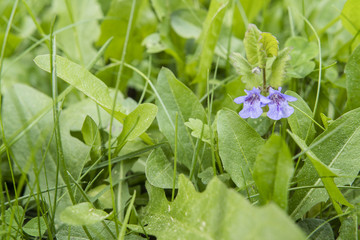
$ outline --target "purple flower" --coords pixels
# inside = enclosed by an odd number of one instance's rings
[[[294,111],[294,108],[288,105],[288,102],[292,102],[298,100],[295,97],[287,95],[281,93],[281,87],[278,88],[278,90],[275,90],[270,87],[269,91],[269,95],[267,98],[271,101],[268,105],[269,107],[269,111],[267,112],[267,116],[272,119],[274,120],[278,120],[282,118],[286,118],[290,116]]]
[[[247,96],[242,96],[234,99],[234,102],[238,104],[244,103],[243,109],[239,112],[240,117],[245,118],[258,118],[263,112],[262,107],[271,102],[270,100],[260,94],[260,90],[254,87],[251,91],[245,90],[247,94]]]

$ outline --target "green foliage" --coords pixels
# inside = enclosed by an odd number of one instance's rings
[[[286,94],[297,98],[297,101],[291,103],[291,106],[295,107],[294,108],[294,113],[289,117],[287,119],[288,122],[292,132],[298,136],[307,143],[311,143],[314,138],[316,132],[315,129],[314,124],[311,118],[312,118],[313,114],[310,108],[304,100],[296,93],[292,91],[289,90],[284,93]]]
[[[184,124],[192,130],[191,134],[192,136],[202,140],[203,141],[207,143],[211,144],[210,130],[209,126],[203,123],[200,119],[196,119],[190,118],[188,122],[184,122],[186,123]]]
[[[230,174],[231,178],[240,189],[250,188],[253,183],[253,169],[256,157],[261,148],[264,143],[264,141],[255,130],[248,125],[245,120],[239,117],[237,113],[226,109],[223,109],[218,114],[218,122],[217,126],[218,136],[219,153],[225,170]]]
[[[191,182],[181,175],[179,182],[179,191],[177,197],[173,202],[169,202],[166,198],[162,189],[158,189],[147,183],[147,188],[150,198],[149,203],[143,211],[141,219],[144,224],[147,224],[145,230],[148,234],[155,235],[159,240],[172,238],[183,239],[238,239],[240,235],[242,239],[304,239],[303,234],[277,206],[270,204],[264,207],[260,208],[252,206],[246,199],[239,194],[229,189],[217,178],[213,179],[208,185],[206,190],[202,193],[196,192]],[[139,232],[144,232],[139,226],[132,226],[130,228]]]
[[[189,121],[190,118],[196,118],[205,121],[206,117],[205,110],[193,92],[177,79],[170,70],[163,68],[160,72],[158,78],[156,88],[161,98],[156,100],[156,104],[159,109],[157,116],[157,120],[161,131],[167,139],[174,151],[175,149],[175,124],[176,112],[178,115],[178,141],[177,152],[178,156],[182,156],[177,160],[191,170],[192,157],[195,150],[195,140],[191,135],[191,130],[185,126],[185,122]]]
[[[232,61],[232,63],[237,71],[241,76],[241,80],[245,83],[247,88],[250,89],[253,87],[258,87],[261,83],[262,82],[261,75],[252,72],[253,69],[250,63],[239,53],[232,53],[230,60]]]
[[[25,224],[22,229],[27,234],[35,237],[39,237],[42,235],[44,235],[47,229],[47,226],[43,217],[34,217]]]
[[[356,47],[359,43],[360,39],[358,35],[358,31],[360,30],[360,18],[358,14],[357,14],[360,8],[358,3],[357,0],[347,0],[342,10],[340,15],[342,22],[342,24],[345,28],[348,31],[355,37],[353,45],[353,47]]]
[[[272,201],[285,210],[287,209],[288,193],[288,189],[291,177],[292,177],[294,169],[290,151],[284,140],[280,136],[272,135],[260,150],[255,162],[253,176],[261,197],[263,203],[271,202]]]
[[[360,47],[359,45],[354,51],[350,57],[345,67],[346,80],[347,98],[347,109],[351,110],[360,107]]]
[[[246,56],[249,62],[252,66],[258,66],[259,64],[259,52],[262,50],[258,47],[262,47],[264,46],[259,46],[259,41],[261,38],[261,33],[259,29],[254,24],[250,24],[245,34],[244,41],[244,45],[246,53]]]
[[[307,235],[312,234],[310,238],[308,238],[314,240],[319,239],[335,239],[334,234],[330,225],[330,224],[321,219],[317,219],[307,218],[306,219],[299,221],[298,224],[301,228]]]
[[[286,72],[288,64],[290,58],[289,54],[291,50],[288,48],[284,48],[286,49],[281,50],[277,58],[276,58],[271,66],[271,74],[269,80],[270,86],[271,86],[275,88],[281,87],[286,77]]]
[[[82,202],[84,203],[79,203],[73,206],[70,206],[64,209],[61,213],[60,217],[61,221],[67,224],[76,226],[79,225],[91,225],[99,222],[105,219],[110,215],[103,211],[102,210],[96,209],[88,202]]]

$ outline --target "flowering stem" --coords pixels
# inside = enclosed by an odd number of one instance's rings
[[[266,91],[266,69],[264,68],[262,69],[263,77],[263,83],[262,92],[265,93]]]

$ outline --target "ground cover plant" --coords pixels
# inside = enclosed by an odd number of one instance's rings
[[[0,239],[197,239],[329,239],[350,240],[359,238],[360,168],[360,2],[356,0],[258,0],[20,0],[1,0],[0,5],[0,124],[1,128],[0,163]]]

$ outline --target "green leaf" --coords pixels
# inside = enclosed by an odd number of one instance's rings
[[[257,87],[260,86],[262,82],[262,78],[261,74],[256,73],[252,72],[254,70],[253,69],[249,62],[239,53],[232,53],[230,56],[230,60],[232,63],[234,67],[241,76],[241,81],[245,83],[247,88],[252,89],[253,87]]]
[[[347,100],[346,109],[351,110],[360,107],[360,46],[358,46],[351,55],[345,67],[346,80]]]
[[[253,168],[257,155],[264,142],[264,141],[254,129],[250,127],[246,121],[238,116],[238,114],[230,110],[225,109],[220,111],[219,110],[217,124],[219,152],[224,168],[230,175],[235,184],[242,189],[249,187],[248,185],[253,184],[253,176],[252,178]]]
[[[286,76],[286,72],[288,64],[288,62],[290,58],[289,54],[291,50],[290,48],[285,48],[279,52],[278,56],[274,61],[271,66],[271,74],[268,81],[270,85],[274,88],[278,88],[278,87],[282,86],[284,79],[285,81]]]
[[[101,156],[101,137],[100,132],[97,125],[93,119],[89,116],[86,116],[86,117],[81,130],[84,141],[88,146],[91,146],[91,152],[94,156],[95,160]]]
[[[110,232],[106,230],[104,225],[99,223],[92,225],[88,225],[86,226],[90,234],[94,240],[112,239],[116,239],[116,232],[115,225],[114,221],[111,221],[103,220],[111,231],[111,234]],[[63,226],[63,227],[59,229],[56,233],[56,239],[59,240],[69,240],[69,235],[71,239],[72,240],[88,240],[89,238],[86,234],[81,226]]]
[[[276,203],[280,207],[285,210],[287,209],[288,195],[288,187],[294,170],[293,167],[293,163],[289,148],[284,140],[280,136],[272,135],[266,143],[262,147],[256,159],[253,176],[262,200],[265,203],[272,201]]]
[[[207,77],[208,72],[211,68],[211,66],[215,49],[220,33],[224,16],[225,16],[226,8],[229,2],[228,0],[212,0],[209,7],[208,13],[205,20],[203,24],[203,30],[202,30],[196,55],[199,56],[199,60],[196,56],[196,60],[198,64],[197,74],[193,82],[194,83],[199,83],[199,96],[203,96],[206,91],[206,83],[208,76]]]
[[[191,38],[197,39],[200,35],[202,30],[202,23],[204,20],[206,16],[206,11],[204,11],[193,9],[190,10],[186,9],[181,9],[176,11],[171,14],[171,26],[178,35],[186,39]],[[195,15],[196,17],[193,16]]]
[[[110,113],[112,112],[113,99],[110,95],[108,87],[99,79],[89,72],[86,68],[79,65],[65,58],[60,56],[56,56],[57,76],[76,88],[92,99],[96,102],[103,108]],[[50,72],[50,54],[37,56],[34,60],[39,67],[45,71]],[[114,117],[122,123],[126,115],[120,111],[120,105],[115,107]]]
[[[252,66],[257,66],[259,63],[259,54],[258,56],[259,48],[259,43],[258,45],[261,35],[261,31],[253,24],[249,24],[248,28],[245,34],[244,41],[244,45],[247,59]]]
[[[326,129],[328,128],[329,124],[330,124],[334,121],[333,120],[325,115],[326,114],[320,113],[320,116],[322,121],[325,128]]]
[[[358,240],[358,236],[359,232],[358,227],[358,217],[356,212],[352,212],[347,218],[342,221],[341,226],[339,230],[339,234],[340,233],[337,239],[338,240]]]
[[[166,68],[162,68],[158,76],[157,84],[156,88],[161,99],[156,99],[156,105],[158,106],[159,110],[157,117],[160,130],[165,136],[169,142],[173,150],[175,149],[175,123],[176,113],[178,113],[178,144],[177,153],[179,157],[178,162],[191,169],[192,157],[195,150],[195,140],[191,135],[191,131],[183,124],[191,118],[196,118],[205,121],[206,117],[205,110],[193,92],[182,83],[176,79],[172,72]]]
[[[127,116],[125,117],[123,125],[123,129],[118,139],[119,144],[123,144],[127,141],[131,141],[141,135],[149,128],[156,116],[158,109],[156,105],[149,103],[146,103],[139,105],[136,109]]]
[[[258,62],[257,66],[263,69],[266,68],[266,65],[268,57],[276,57],[278,54],[278,42],[276,38],[272,35],[269,33],[261,33],[258,42]]]
[[[346,30],[350,32],[353,36],[357,36],[355,40],[354,39],[354,44],[359,44],[360,39],[357,35],[360,29],[360,17],[358,13],[360,8],[359,6],[359,2],[356,0],[347,0],[341,12],[340,19],[341,17],[342,23],[342,24]]]
[[[311,207],[320,202],[326,201],[330,195],[330,197],[336,210],[341,212],[340,204],[353,207],[344,197],[336,185],[351,184],[353,177],[347,178],[343,177],[337,178],[335,183],[334,178],[338,176],[330,168],[335,169],[345,176],[356,176],[355,170],[357,173],[360,168],[360,164],[354,164],[354,160],[351,160],[351,155],[356,154],[359,148],[351,148],[355,142],[360,142],[360,134],[358,137],[354,129],[346,124],[336,133],[331,133],[331,131],[346,119],[350,120],[352,116],[349,113],[347,116],[336,121],[322,134],[314,140],[312,150],[310,151],[303,140],[293,133],[289,132],[293,139],[306,154],[316,172],[314,172],[308,164],[308,162],[304,165],[297,177],[302,180],[298,182],[298,187],[305,185],[308,186],[321,186],[321,181],[326,189],[319,189],[313,188],[300,190],[296,191],[290,200],[291,208],[291,216],[296,219],[302,217]],[[320,141],[320,139],[327,137],[325,141]],[[352,162],[351,167],[348,162]],[[357,130],[360,126],[357,126]]]
[[[47,226],[43,217],[34,217],[23,226],[23,231],[29,235],[36,237],[39,237],[45,233],[47,229]]]
[[[289,90],[284,93],[293,97],[297,98],[297,101],[289,103],[291,104],[289,105],[294,107],[294,113],[289,117],[287,119],[288,122],[292,132],[298,136],[307,143],[311,143],[315,136],[316,131],[312,120],[313,114],[310,108],[304,100],[296,93],[292,91]]]
[[[276,38],[276,37],[271,34],[266,32],[262,32],[260,37],[259,41],[262,45],[262,48],[265,52],[267,57],[276,57],[278,54],[279,47],[279,43]]]
[[[14,228],[18,227],[19,229],[22,228],[23,223],[25,219],[25,213],[24,209],[20,206],[18,206],[14,205],[5,211],[4,219],[6,224],[9,225],[10,225]]]
[[[311,60],[318,55],[318,45],[314,42],[309,42],[306,38],[300,37],[291,37],[285,42],[285,47],[292,49],[290,53],[291,58],[289,62],[291,67],[288,72],[291,77],[298,78],[303,78],[312,72],[315,67],[315,63]]]
[[[210,137],[210,129],[208,125],[203,123],[200,119],[197,119],[189,118],[189,121],[184,124],[192,130],[191,135],[199,139],[201,138],[201,140],[210,144],[211,144]]]
[[[203,193],[196,192],[191,182],[181,175],[179,181],[179,191],[177,197],[172,203],[168,201],[162,189],[158,189],[147,183],[147,189],[150,197],[149,203],[142,212],[142,223],[146,225],[145,230],[148,234],[156,236],[157,240],[174,239],[186,240],[189,239],[205,240],[225,239],[229,240],[236,239],[253,239],[304,239],[304,235],[278,207],[272,204],[260,208],[252,206],[244,197],[232,190],[227,189],[226,187],[219,179],[215,178],[211,181]],[[139,226],[131,225],[130,228],[139,232],[143,232]]]
[[[151,0],[151,3],[159,19],[162,20],[166,15],[171,13],[177,10],[178,9],[184,9],[192,6],[193,4],[194,6],[194,2],[190,0],[170,0],[172,1],[164,0]]]
[[[61,221],[67,224],[76,226],[83,225],[89,225],[97,223],[105,219],[110,215],[102,210],[96,209],[88,202],[83,202],[66,208],[62,211],[60,217]]]
[[[54,191],[46,191],[64,185],[63,176],[57,174],[57,167],[56,144],[54,138],[51,137],[54,129],[52,112],[50,111],[52,104],[52,99],[44,94],[28,86],[17,84],[9,88],[4,95],[3,106],[3,120],[6,138],[11,139],[14,134],[20,131],[24,131],[22,136],[10,147],[14,155],[13,159],[16,173],[22,172],[28,176],[28,186],[38,186],[38,189],[47,193],[42,196],[43,201],[49,204],[54,202]],[[68,170],[74,178],[78,178],[84,165],[88,160],[88,155],[90,148],[78,139],[71,136],[70,131],[74,126],[73,122],[78,122],[80,129],[86,115],[82,113],[82,109],[77,109],[69,115],[71,107],[62,111],[60,118],[61,139],[65,163]],[[58,206],[57,209],[61,209],[69,204],[69,199],[64,189],[60,188],[57,193],[66,195],[57,202]],[[29,130],[25,131],[24,128],[33,125]],[[36,122],[35,120],[40,117],[42,118]],[[30,190],[26,188],[26,194]]]
[[[67,27],[72,24],[75,24],[72,29],[57,34],[56,39],[61,49],[68,58],[72,60],[86,65],[95,57],[97,52],[94,46],[95,41],[97,40],[100,34],[100,27],[98,21],[89,21],[89,19],[99,19],[103,17],[103,15],[98,1],[94,0],[86,0],[70,1],[54,1],[52,6],[54,11],[53,14],[57,16],[57,19],[55,29],[61,29]],[[78,24],[79,22],[83,22],[82,24]]]
[[[307,218],[303,220],[302,220],[296,224],[308,235],[312,233],[312,232],[316,230],[316,232],[315,233],[311,235],[310,240],[322,240],[324,239],[329,240],[334,239],[334,234],[330,224],[324,220],[320,219]]]
[[[153,150],[147,159],[145,172],[146,174],[146,178],[149,182],[153,186],[161,188],[170,189],[173,187],[173,172],[174,166],[173,162],[170,162],[166,156],[161,148],[156,148],[158,149]],[[177,187],[177,180],[178,176],[176,174],[176,189]]]

